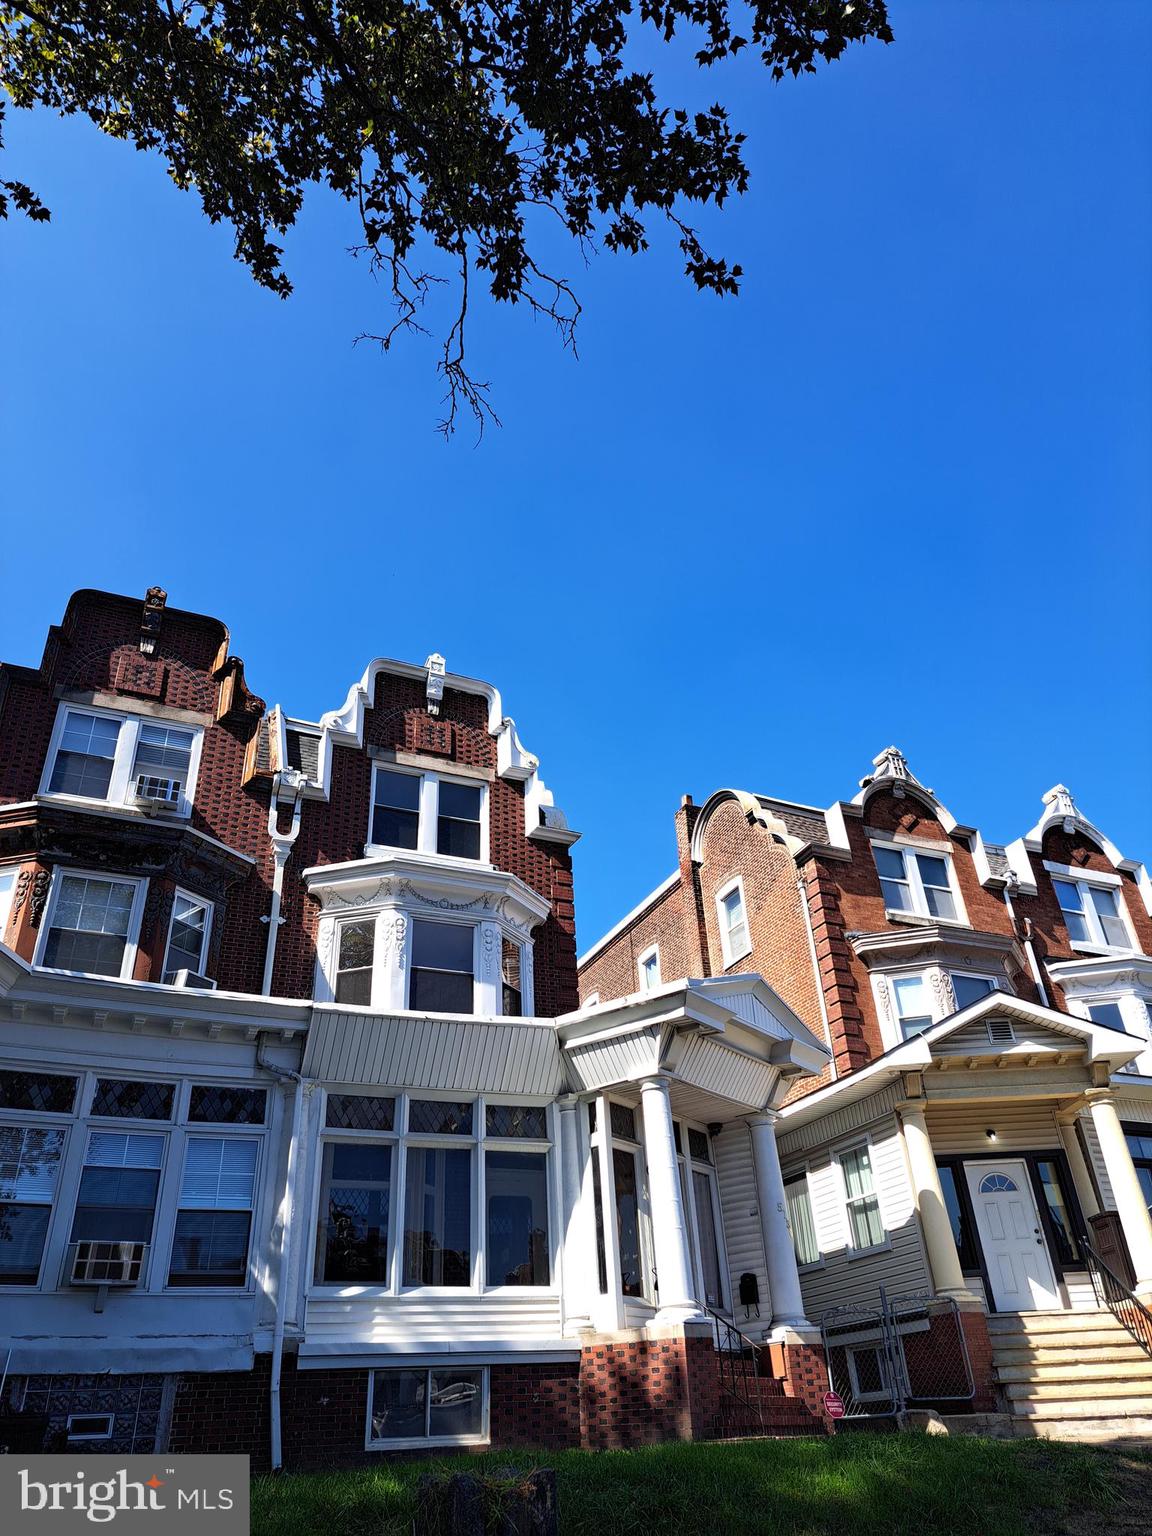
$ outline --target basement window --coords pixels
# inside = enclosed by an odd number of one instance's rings
[[[114,1431],[115,1416],[111,1413],[95,1414],[78,1414],[69,1414],[66,1423],[67,1440],[70,1444],[75,1443],[111,1439]]]
[[[488,1369],[450,1367],[435,1369],[392,1369],[372,1372],[366,1445],[370,1448],[395,1448],[406,1445],[482,1443],[488,1439]]]

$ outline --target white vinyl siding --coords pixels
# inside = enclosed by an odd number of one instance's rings
[[[732,1313],[739,1324],[745,1313],[739,1301],[739,1281],[742,1274],[751,1273],[756,1276],[759,1289],[761,1317],[771,1316],[769,1289],[750,1132],[744,1122],[735,1122],[726,1126],[712,1141],[717,1174],[729,1271],[728,1291]]]

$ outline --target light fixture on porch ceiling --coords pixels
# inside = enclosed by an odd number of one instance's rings
[[[994,1143],[997,1139],[997,1134],[994,1129],[988,1128],[985,1133],[988,1140]]]

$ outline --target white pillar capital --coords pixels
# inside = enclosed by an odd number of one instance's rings
[[[785,1192],[776,1139],[777,1111],[765,1110],[748,1118],[751,1136],[758,1203],[769,1285],[773,1327],[807,1328],[812,1326],[806,1317],[792,1235],[788,1225]]]
[[[642,1110],[659,1302],[657,1323],[676,1323],[701,1319],[703,1315],[694,1293],[686,1219],[673,1128],[668,1077],[656,1074],[641,1080]]]

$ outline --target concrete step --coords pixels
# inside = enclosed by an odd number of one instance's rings
[[[1015,1436],[1023,1438],[1040,1438],[1066,1440],[1089,1444],[1138,1447],[1145,1450],[1152,1439],[1152,1417],[1126,1416],[1120,1417],[1087,1419],[1051,1418],[1025,1418],[1014,1420]]]
[[[994,1364],[997,1378],[1001,1384],[1020,1383],[1091,1382],[1131,1380],[1142,1381],[1152,1393],[1152,1360],[1142,1355],[1137,1358],[1107,1361],[1098,1361],[1095,1355],[1070,1358],[1062,1364],[1045,1363],[1005,1364],[997,1360]]]
[[[1107,1309],[1088,1311],[1027,1312],[995,1314],[988,1317],[989,1331],[993,1338],[1006,1333],[1022,1333],[1033,1334],[1070,1331],[1087,1332],[1100,1330],[1107,1331],[1121,1329],[1119,1325]]]
[[[995,1355],[1003,1351],[1044,1348],[1089,1351],[1104,1347],[1124,1346],[1135,1342],[1125,1330],[1118,1326],[1112,1330],[1095,1329],[1091,1330],[1071,1329],[1062,1333],[1051,1331],[1032,1333],[997,1334],[989,1337]]]
[[[1133,1417],[1152,1418],[1152,1395],[1146,1393],[1130,1397],[1115,1395],[1088,1398],[1048,1397],[1041,1399],[1013,1400],[1010,1405],[1014,1415],[1021,1418],[1051,1420],[1066,1419],[1075,1421]]]
[[[1081,1398],[1089,1403],[1098,1398],[1147,1397],[1152,1401],[1152,1375],[1143,1373],[1135,1378],[1119,1378],[1115,1376],[1099,1379],[1058,1380],[1053,1382],[1016,1382],[1004,1384],[1004,1395],[1010,1399],[1030,1399],[1035,1400]]]
[[[1135,1341],[1110,1341],[1106,1344],[1067,1346],[1061,1344],[1045,1345],[1041,1347],[1009,1348],[994,1347],[994,1358],[997,1369],[1024,1366],[1067,1366],[1083,1361],[1094,1363],[1124,1363],[1142,1361],[1152,1370],[1152,1360]]]

